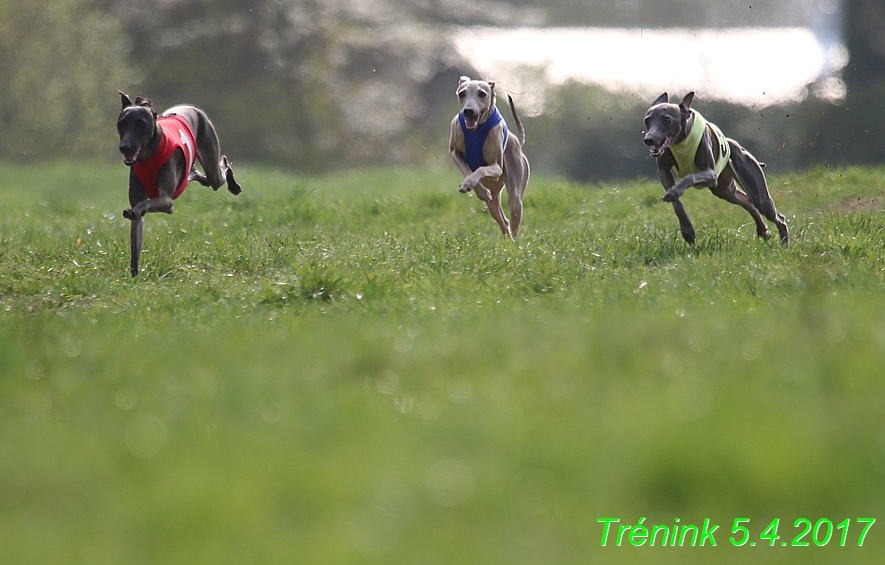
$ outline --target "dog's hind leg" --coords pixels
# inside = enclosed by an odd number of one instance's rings
[[[510,224],[503,210],[501,198],[501,194],[500,192],[496,194],[493,193],[492,198],[486,202],[488,210],[497,223],[498,223],[503,235],[510,237],[512,236]]]
[[[203,186],[207,187],[211,187],[211,183],[206,176],[199,172],[195,166],[192,166],[188,176],[188,182],[196,181]]]
[[[522,198],[508,192],[508,205],[510,213],[510,231],[513,238],[515,239],[518,235],[523,213],[523,209]]]
[[[505,157],[505,162],[507,163],[505,184],[508,196],[508,205],[510,213],[510,228],[511,234],[514,239],[518,236],[523,214],[523,200],[530,174],[530,167],[527,159],[521,151],[514,151],[515,155],[509,153],[510,146]],[[516,145],[518,140],[511,138],[510,142]]]
[[[717,186],[710,189],[713,194],[726,201],[743,207],[752,217],[756,225],[757,235],[767,239],[769,235],[768,229],[759,210],[754,204],[751,198],[744,192],[737,188],[734,175],[731,169],[727,167],[723,172],[719,179]]]
[[[198,127],[196,132],[197,142],[197,157],[205,175],[201,175],[195,171],[190,172],[193,179],[216,190],[226,183],[230,192],[235,195],[242,193],[242,188],[236,181],[228,158],[221,154],[219,139],[214,125],[202,110],[194,109],[198,116]]]
[[[235,180],[233,171],[227,156],[222,156],[222,168],[224,171],[225,177],[229,191],[235,195],[239,195],[242,191],[241,185]]]
[[[729,167],[738,183],[755,206],[765,217],[776,225],[782,244],[787,245],[789,241],[789,232],[783,215],[777,211],[775,204],[770,194],[762,166],[752,155],[735,142],[729,140],[732,156],[729,162]]]
[[[196,166],[192,166],[192,167],[188,175],[188,182],[192,182],[195,181],[203,186],[208,187],[212,187],[212,186],[208,178],[197,169]],[[217,190],[217,187],[213,187],[214,190]]]
[[[480,183],[474,190],[478,198],[485,202],[489,213],[498,224],[502,232],[502,234],[509,237],[512,236],[509,222],[503,211],[501,199],[501,187],[497,186],[497,190],[490,190]]]

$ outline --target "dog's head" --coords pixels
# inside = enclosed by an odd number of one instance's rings
[[[645,117],[644,143],[648,146],[652,157],[660,157],[679,135],[684,133],[686,124],[691,112],[691,105],[695,92],[689,92],[679,105],[669,103],[668,93],[662,94],[650,107]]]
[[[457,92],[459,100],[460,111],[464,116],[467,130],[475,130],[479,125],[487,120],[496,102],[495,83],[478,80],[472,80],[468,77],[461,76]]]
[[[131,166],[137,161],[142,150],[149,145],[155,134],[157,114],[150,99],[136,97],[134,104],[126,93],[118,91],[121,95],[122,107],[117,122],[117,128],[120,138],[119,149],[126,165]]]

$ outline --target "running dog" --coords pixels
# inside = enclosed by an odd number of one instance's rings
[[[122,106],[117,122],[117,128],[120,139],[119,148],[125,164],[130,167],[129,184],[129,200],[131,208],[123,210],[123,217],[131,221],[130,239],[131,249],[130,273],[134,277],[138,274],[139,260],[143,242],[143,216],[152,212],[173,213],[173,200],[178,197],[192,180],[216,190],[226,183],[229,191],[236,196],[243,191],[235,179],[228,158],[221,154],[216,129],[203,110],[187,105],[174,106],[158,116],[150,99],[136,97],[134,103],[126,93],[120,91]],[[195,166],[198,160],[205,174],[200,173]]]
[[[695,230],[679,197],[690,187],[707,187],[715,195],[748,211],[756,224],[757,235],[764,238],[770,236],[763,216],[776,225],[782,244],[787,245],[789,241],[788,229],[783,215],[778,212],[770,195],[761,163],[735,141],[724,136],[718,127],[704,119],[699,112],[691,108],[695,92],[689,92],[679,105],[669,103],[668,94],[664,93],[652,104],[645,117],[644,144],[650,148],[650,155],[657,159],[657,174],[665,190],[663,200],[672,203],[679,222],[683,238],[691,245],[695,240]],[[682,178],[677,184],[674,179],[674,173]]]
[[[525,140],[525,131],[512,100],[508,97],[514,119],[518,129],[518,136],[509,131],[504,120],[496,106],[495,83],[472,79],[462,76],[456,92],[459,99],[460,113],[451,121],[450,154],[456,165],[465,177],[458,190],[463,193],[473,190],[479,199],[486,203],[490,215],[495,219],[504,235],[513,238],[517,237],[522,219],[524,195],[530,175],[529,163],[522,150]],[[510,219],[503,212],[500,195],[506,185]]]

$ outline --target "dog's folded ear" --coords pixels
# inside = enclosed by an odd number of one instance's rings
[[[464,84],[465,83],[470,81],[471,79],[467,76],[461,76],[459,79],[459,86]]]
[[[122,108],[125,108],[133,105],[132,101],[128,95],[119,90],[116,91],[121,95]]]
[[[135,100],[135,105],[145,107],[149,109],[155,118],[157,117],[157,113],[152,103],[151,99],[140,97],[142,96],[137,96]]]
[[[669,100],[668,93],[665,92],[660,96],[653,102],[652,106],[654,106],[665,103],[668,103]]]

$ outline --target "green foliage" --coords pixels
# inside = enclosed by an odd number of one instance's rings
[[[334,0],[296,1],[262,0],[185,1],[127,0],[116,8],[135,44],[131,61],[144,71],[143,93],[163,108],[186,101],[206,109],[221,133],[227,153],[252,162],[260,161],[302,170],[322,171],[360,164],[428,160],[427,148],[444,129],[456,109],[453,94],[459,74],[452,59],[448,29],[439,24],[468,23],[472,25],[520,21],[520,11],[494,0],[478,5],[414,1],[351,3]]]
[[[457,26],[587,25],[633,27],[664,26],[704,26],[817,25],[835,4],[800,1],[747,6],[743,1],[703,2],[699,0],[608,2],[559,0],[539,8],[527,0],[467,2],[388,1],[192,0],[53,0],[26,2],[0,1],[0,160],[37,163],[79,157],[105,158],[115,154],[114,118],[118,109],[116,89],[151,98],[160,109],[188,102],[205,108],[219,129],[223,150],[235,161],[261,162],[299,171],[317,172],[377,164],[436,164],[445,159],[448,125],[457,108],[453,92],[459,76],[474,72],[452,54],[451,31]],[[819,163],[880,163],[882,154],[876,138],[885,115],[880,79],[883,56],[878,41],[883,15],[878,0],[846,0],[846,40],[852,59],[846,70],[848,96],[844,105],[834,106],[815,100],[761,110],[705,102],[699,91],[700,110],[779,173]],[[649,101],[571,84],[549,89],[546,114],[526,119],[529,157],[536,172],[565,175],[580,181],[631,178],[650,164],[637,135]]]
[[[241,164],[236,170],[245,190],[239,198],[193,185],[176,202],[174,214],[147,217],[143,273],[129,279],[125,168],[59,164],[38,168],[4,165],[0,207],[0,549],[3,563],[590,563],[710,563],[746,563],[750,550],[781,563],[879,563],[883,538],[874,525],[863,547],[732,548],[727,539],[733,519],[747,515],[754,540],[774,518],[781,518],[780,537],[790,540],[795,519],[880,517],[885,461],[881,368],[885,359],[883,169],[825,169],[771,178],[772,192],[795,237],[790,248],[756,238],[747,214],[698,190],[683,197],[699,232],[695,248],[685,245],[657,184],[645,180],[594,186],[535,176],[527,193],[524,238],[506,242],[474,196],[460,195],[455,171],[382,169],[304,178]],[[623,523],[701,523],[706,516],[720,525],[716,548],[599,547],[602,516],[620,516]]]
[[[128,65],[128,42],[122,24],[93,0],[42,0],[38,2],[23,2],[0,0],[0,129],[0,154],[6,159],[30,161],[111,154],[114,147],[114,110],[120,107],[115,105],[114,88],[130,82],[138,75]]]

